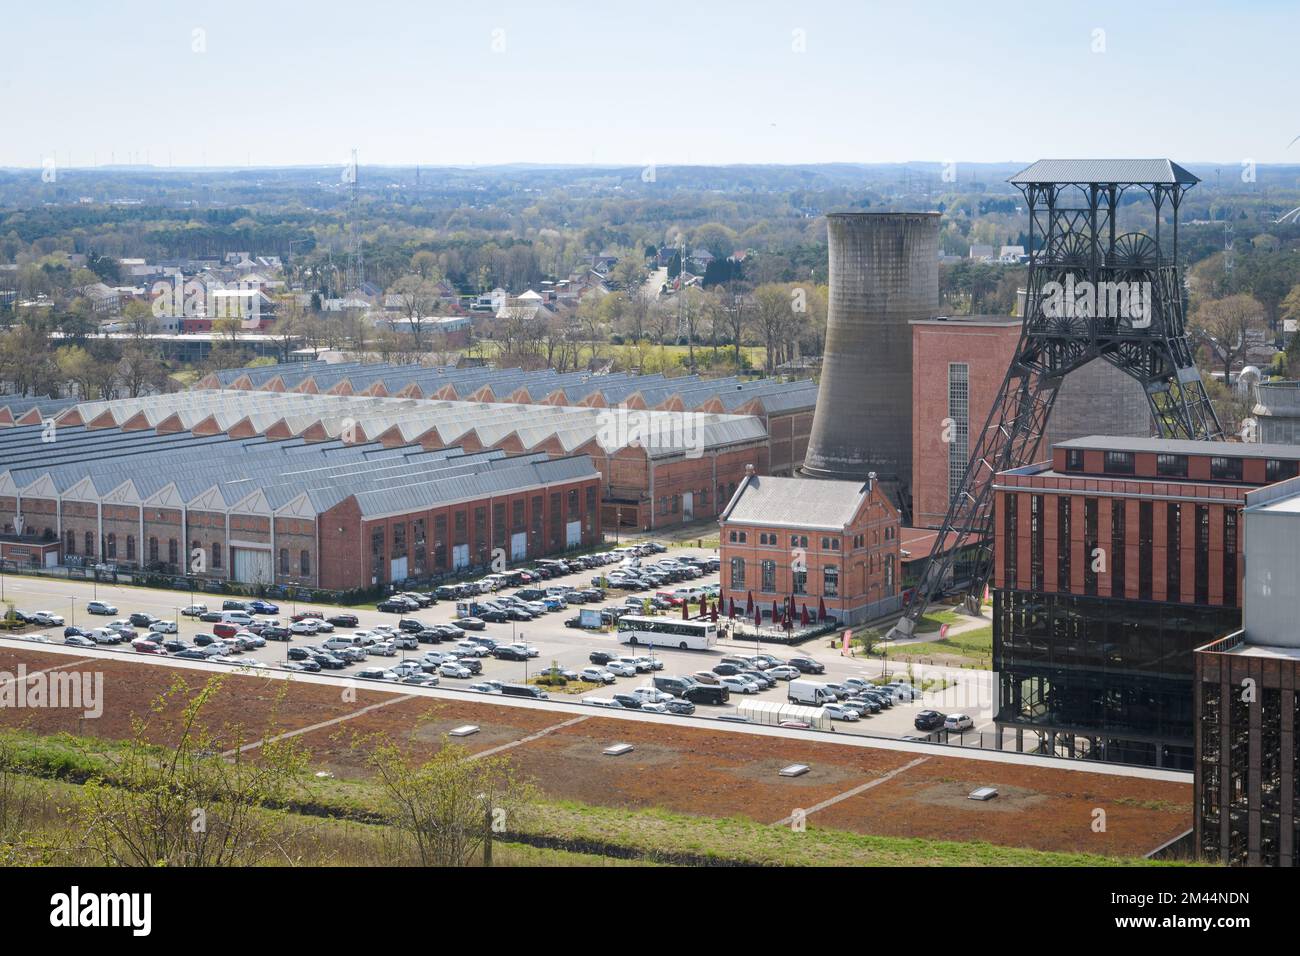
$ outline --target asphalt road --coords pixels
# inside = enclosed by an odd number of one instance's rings
[[[180,637],[191,642],[195,634],[210,631],[212,625],[179,615],[180,609],[190,603],[190,593],[45,578],[8,575],[4,577],[4,596],[25,612],[48,611],[82,627],[99,626],[112,619],[86,614],[86,603],[94,598],[114,604],[122,617],[139,610],[178,623]],[[539,649],[541,656],[527,662],[501,661],[491,657],[481,658],[482,673],[466,680],[440,676],[440,688],[457,689],[489,679],[520,683],[552,663],[579,671],[591,664],[587,656],[597,649],[640,657],[646,650],[621,645],[612,634],[564,627],[563,620],[577,613],[579,605],[528,622],[489,624],[483,633],[499,641],[523,640]],[[913,668],[913,678],[938,678],[955,684],[942,691],[926,694],[921,701],[895,704],[893,708],[855,723],[836,723],[836,732],[901,737],[917,734],[912,722],[917,712],[926,708],[971,714],[978,730],[992,731],[994,681],[991,672],[937,667]],[[711,669],[721,657],[766,652],[781,657],[810,656],[826,665],[826,674],[818,679],[835,682],[851,676],[870,678],[880,676],[883,663],[846,657],[828,647],[829,639],[821,636],[793,649],[778,645],[723,641],[710,651],[654,650],[666,665],[660,674],[682,674]],[[281,621],[309,606],[326,612],[349,611],[358,615],[360,630],[382,623],[395,624],[400,616],[370,610],[278,601]],[[316,676],[343,682],[362,667],[389,667],[404,659],[419,659],[426,650],[450,650],[449,643],[400,652],[397,657],[374,657],[340,671],[329,671]],[[323,643],[328,635],[296,636],[290,643],[270,642],[265,647],[242,654],[273,666],[285,662],[288,647]],[[454,622],[455,602],[444,602],[408,615],[429,624]],[[649,674],[619,678],[615,683],[582,695],[606,697],[648,685]],[[586,585],[606,567],[543,582],[543,586]],[[785,683],[779,681],[777,686],[742,699],[786,702]],[[713,717],[733,712],[742,695],[732,694],[732,704],[721,707],[697,706],[697,715]],[[219,610],[223,596],[196,592],[193,600]],[[604,605],[621,604],[627,595],[650,593],[610,590]],[[717,583],[717,573],[669,588]],[[56,642],[63,640],[61,627],[42,629]],[[125,644],[116,646],[122,655],[144,658]],[[714,554],[696,549],[672,549],[672,554]],[[574,700],[572,696],[553,692],[552,699]]]

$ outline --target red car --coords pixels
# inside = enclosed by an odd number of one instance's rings
[[[141,638],[132,642],[132,647],[136,652],[150,654],[156,654],[165,656],[167,652],[161,645],[149,640]]]
[[[676,596],[669,592],[660,591],[656,592],[655,596],[661,598],[670,604],[675,607],[680,607],[683,601],[681,597]]]
[[[297,622],[309,618],[324,620],[324,612],[317,610],[304,610],[290,616],[292,621]]]

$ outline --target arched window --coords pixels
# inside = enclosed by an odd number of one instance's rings
[[[94,534],[88,530],[84,536],[84,548],[86,556],[91,557],[95,556],[95,541]]]
[[[126,556],[127,560],[135,560],[135,540],[133,535],[128,535],[126,538]]]
[[[211,547],[211,567],[214,569],[220,569],[222,566],[222,547],[220,543],[214,542]]]
[[[148,559],[150,563],[156,564],[159,560],[159,545],[157,537],[150,537],[148,544]]]
[[[110,533],[107,535],[106,552],[106,556],[110,559],[116,559],[116,538],[115,533]]]
[[[175,566],[178,562],[178,543],[175,538],[170,538],[168,545],[168,563]]]
[[[75,554],[76,548],[76,537],[74,531],[69,530],[65,534],[65,554],[70,555]]]
[[[311,559],[309,551],[302,550],[300,556],[300,572],[302,576],[309,576],[311,573]]]
[[[280,574],[285,575],[289,575],[289,551],[285,548],[281,548],[279,552],[279,566]]]

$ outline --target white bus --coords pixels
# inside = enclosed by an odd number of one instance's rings
[[[626,615],[618,620],[618,639],[624,644],[704,650],[714,646],[717,640],[717,625],[707,620],[689,621],[667,617],[654,617]]]

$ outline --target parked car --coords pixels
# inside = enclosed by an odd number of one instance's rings
[[[132,642],[132,647],[136,652],[150,654],[166,656],[167,652],[161,645],[145,638],[141,638]]]
[[[962,731],[973,729],[974,725],[973,719],[965,714],[957,713],[948,715],[944,720],[943,729],[950,731]]]
[[[149,625],[148,630],[153,633],[160,634],[174,634],[178,633],[178,629],[177,625],[174,621],[158,620]]]
[[[73,634],[65,637],[63,643],[68,646],[79,647],[92,647],[96,646],[96,641],[80,634]]]
[[[95,615],[114,616],[119,613],[118,608],[106,602],[102,602],[97,600],[93,600],[87,603],[87,613]]]
[[[620,659],[614,659],[605,664],[605,669],[616,676],[631,677],[635,677],[638,672],[635,665]]]
[[[418,609],[418,604],[407,599],[398,597],[393,597],[380,602],[376,606],[377,610],[386,613],[397,613],[402,614],[407,613],[412,610]]]
[[[615,683],[617,679],[613,673],[605,669],[598,667],[589,667],[582,669],[579,673],[579,678],[584,681],[605,684]]]
[[[854,709],[841,703],[823,705],[824,711],[829,718],[834,721],[855,722],[861,719],[859,713]]]
[[[525,661],[529,659],[529,655],[527,651],[513,645],[503,645],[496,648],[491,651],[492,655],[498,659],[502,660],[519,661]]]
[[[597,650],[589,653],[589,661],[595,665],[604,665],[613,660],[617,659],[619,655],[614,652]]]
[[[825,671],[825,666],[821,663],[810,658],[800,657],[795,657],[788,660],[787,664],[794,667],[803,674],[823,674]]]
[[[357,627],[359,622],[357,615],[350,613],[334,613],[324,619],[329,623],[337,627],[346,627],[350,628]]]
[[[64,619],[61,615],[54,614],[48,611],[37,611],[29,616],[29,622],[42,627],[55,627],[64,625]]]
[[[759,688],[754,683],[742,676],[738,675],[720,675],[719,680],[719,685],[726,688],[732,693],[751,694],[757,693]]]
[[[207,606],[203,604],[191,604],[181,609],[180,614],[184,616],[193,617],[197,617],[208,612]]]
[[[458,661],[452,660],[440,665],[438,669],[439,675],[459,679],[467,679],[471,677],[472,673],[470,669]]]
[[[925,731],[933,731],[944,727],[947,715],[934,710],[924,710],[917,714],[914,720],[914,725],[915,729]]]
[[[455,623],[458,628],[469,630],[484,630],[486,625],[482,618],[473,616],[468,616],[457,619]]]

